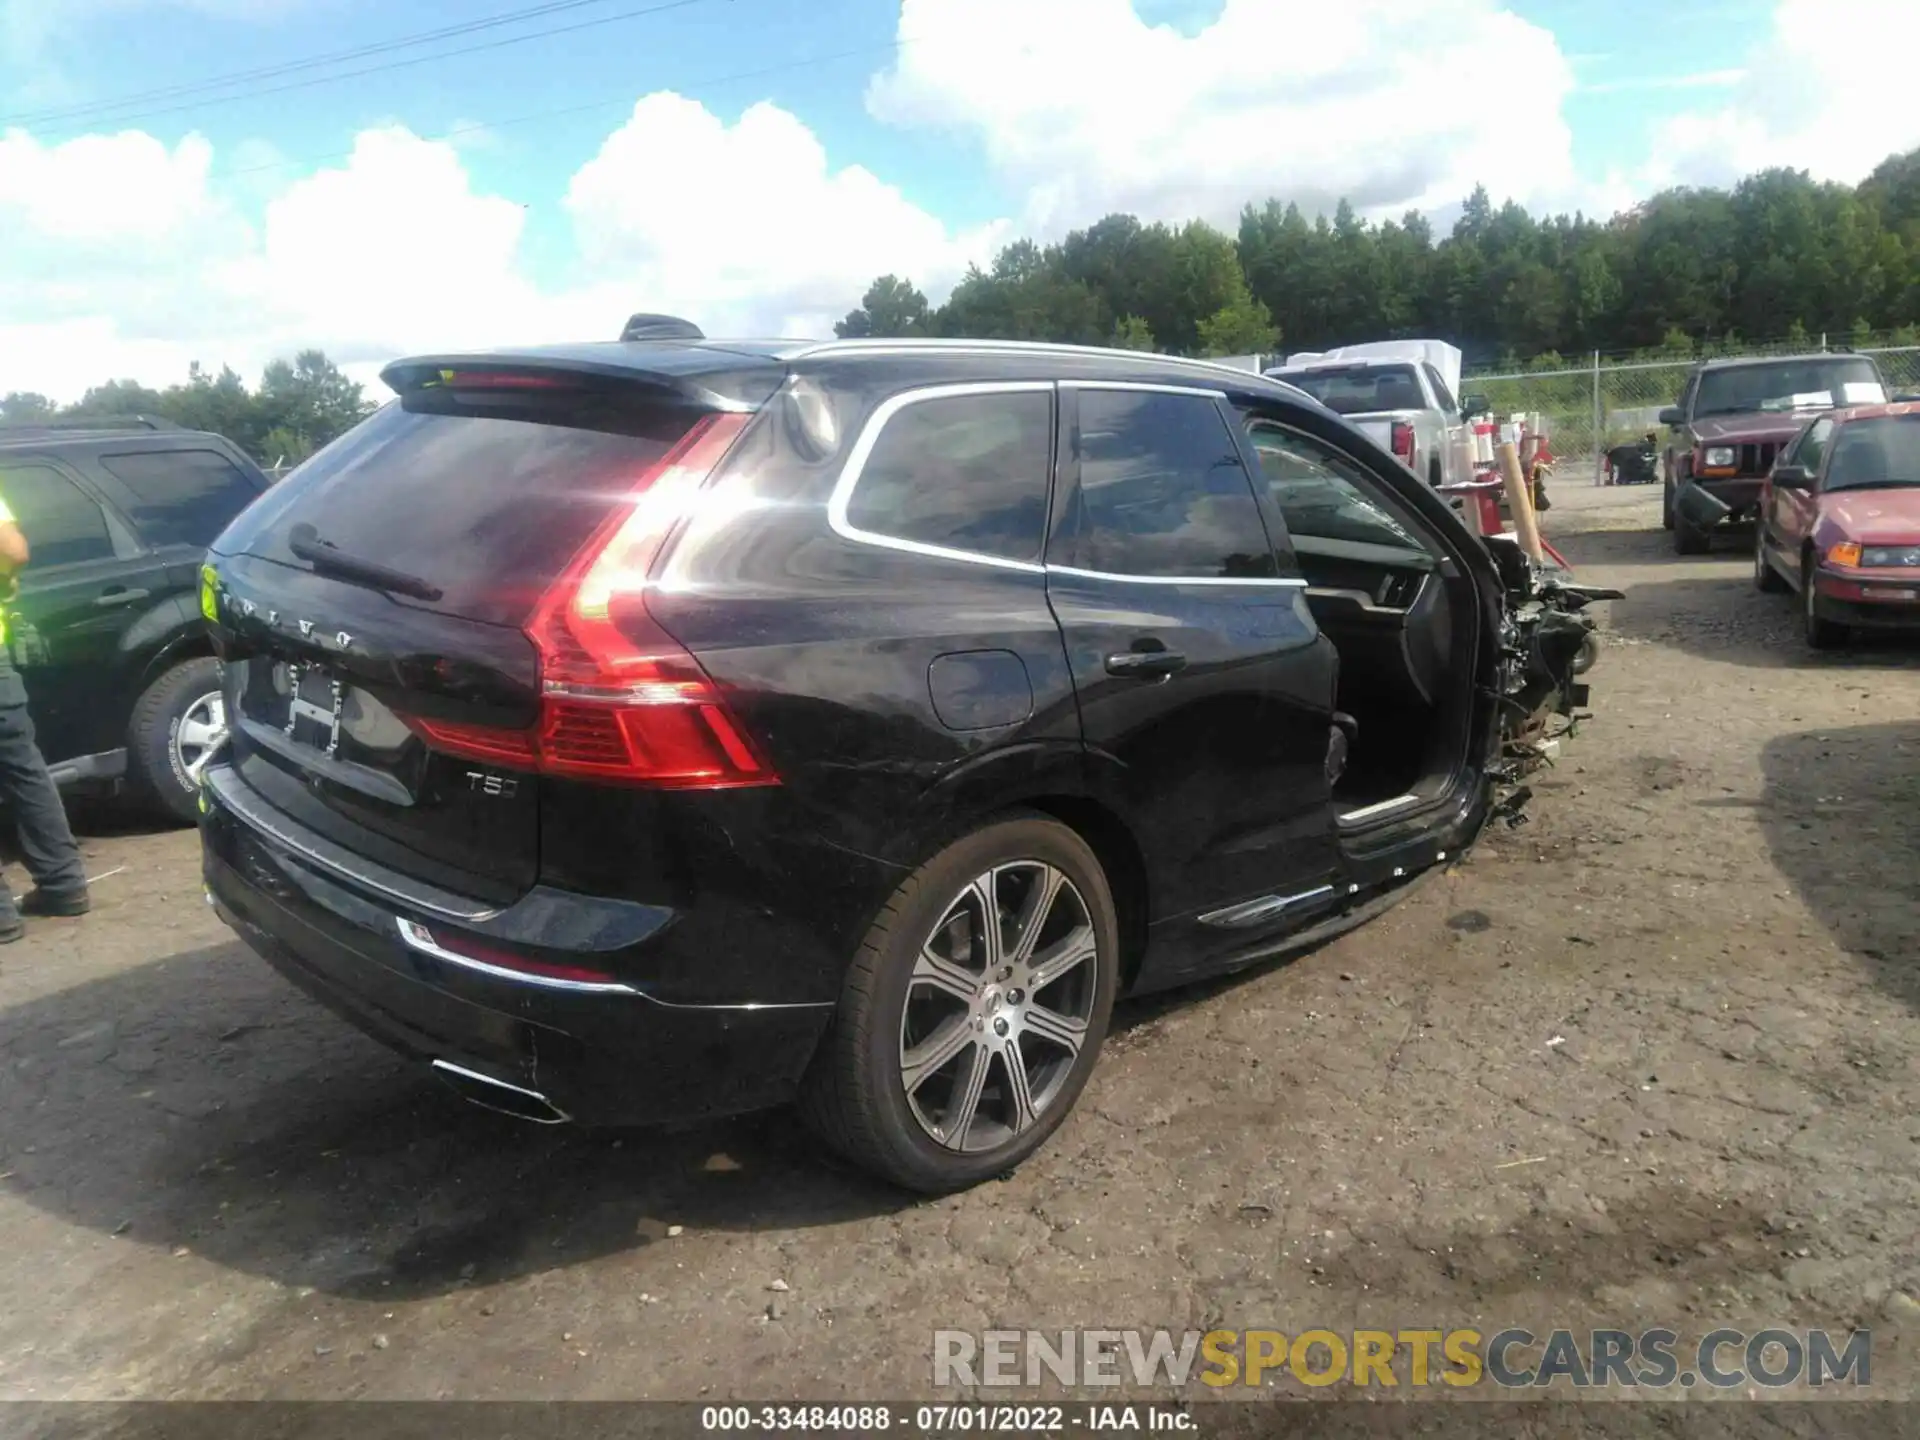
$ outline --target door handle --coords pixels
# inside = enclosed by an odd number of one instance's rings
[[[1127,678],[1149,678],[1164,679],[1185,668],[1188,660],[1184,655],[1163,649],[1159,650],[1119,652],[1105,657],[1105,668],[1109,674]]]
[[[134,603],[148,598],[150,593],[147,589],[116,586],[105,591],[95,599],[94,604],[99,607],[104,608]]]

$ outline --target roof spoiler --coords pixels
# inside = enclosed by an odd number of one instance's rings
[[[629,317],[619,337],[622,342],[675,340],[680,341],[703,341],[706,337],[700,328],[689,321],[678,317],[660,314],[636,313]]]

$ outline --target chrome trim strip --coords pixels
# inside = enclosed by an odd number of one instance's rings
[[[1042,342],[888,338],[821,341],[801,348],[784,357],[791,361],[838,355],[925,355],[1075,357],[1198,372],[1211,376],[1229,376],[1238,381],[1259,381],[1297,391],[1297,387],[1273,380],[1262,372],[1242,370],[1199,359],[1146,352]]]
[[[522,1096],[537,1102],[551,1112],[551,1118],[542,1118],[526,1115],[519,1111],[502,1112],[533,1123],[546,1124],[566,1123],[572,1118],[544,1095],[538,1092],[508,1083],[450,1062],[437,1058],[431,1062],[431,1068],[495,1089]],[[462,1095],[472,1103],[483,1104],[471,1096]]]
[[[1157,393],[1179,395],[1219,400],[1226,399],[1225,393],[1219,390],[1157,382],[1139,382],[1105,379],[1062,379],[1058,383],[1062,389]]]
[[[447,963],[492,978],[544,989],[574,993],[640,995],[633,987],[620,982],[591,982],[536,975],[496,965],[455,952],[439,944],[425,927],[404,917],[397,917],[396,922],[401,939],[411,949]]]
[[[1143,576],[1120,574],[1050,564],[1044,568],[1049,573],[1085,579],[1135,584],[1194,586],[1229,586],[1304,589],[1309,585],[1305,579],[1274,577],[1223,577]]]
[[[242,782],[232,775],[231,766],[215,766],[202,770],[202,783],[235,818],[317,866],[403,904],[469,923],[489,921],[502,913],[498,907],[478,906],[424,883],[410,884],[403,888],[368,875],[351,863],[343,849],[317,835],[289,833],[307,828],[289,820],[278,823],[261,812],[261,807],[244,795]]]
[[[922,543],[860,529],[849,521],[847,514],[855,488],[886,424],[906,406],[933,400],[995,394],[1053,393],[1053,381],[1007,381],[940,385],[905,391],[888,398],[871,413],[850,452],[827,503],[828,524],[835,533],[850,541],[938,559],[989,566],[1034,575],[1045,574],[1044,565]]]
[[[1420,802],[1421,796],[1409,793],[1351,811],[1340,814],[1338,818],[1341,823],[1351,823],[1403,808]]]
[[[694,1004],[661,1000],[634,986],[621,982],[592,982],[534,975],[500,966],[452,951],[436,942],[426,928],[404,917],[396,917],[396,924],[403,942],[410,948],[445,962],[488,977],[555,991],[589,994],[625,994],[669,1010],[742,1012],[831,1009],[836,1002],[798,1002]]]
[[[1231,928],[1242,928],[1273,917],[1292,907],[1309,901],[1332,896],[1335,892],[1333,885],[1323,885],[1311,890],[1290,896],[1267,896],[1204,914],[1198,917],[1200,924]]]

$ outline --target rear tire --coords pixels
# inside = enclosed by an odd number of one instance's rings
[[[198,792],[187,768],[212,740],[214,731],[225,726],[220,662],[207,656],[186,660],[164,672],[142,693],[134,707],[127,737],[130,788],[140,803],[160,818],[188,825],[195,823],[198,811]]]
[[[1755,523],[1754,570],[1754,582],[1756,589],[1762,593],[1771,594],[1785,593],[1790,587],[1787,582],[1773,566],[1768,558],[1766,548],[1766,527],[1763,519]]]
[[[1850,637],[1849,627],[1822,617],[1816,611],[1815,569],[1811,563],[1807,563],[1802,570],[1802,614],[1805,639],[1810,648],[1821,651],[1828,651],[1844,648]]]
[[[801,1086],[801,1112],[822,1140],[853,1163],[903,1187],[926,1193],[950,1193],[1007,1172],[1040,1148],[1070,1112],[1094,1067],[1118,986],[1118,924],[1108,882],[1094,853],[1073,830],[1048,818],[1022,815],[985,826],[946,848],[902,883],[883,907],[849,968],[834,1021]],[[979,923],[990,902],[996,923],[991,930]]]

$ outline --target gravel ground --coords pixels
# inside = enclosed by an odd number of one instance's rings
[[[88,828],[98,908],[81,922],[41,922],[0,964],[0,1397],[845,1398],[929,1395],[935,1328],[1435,1326],[1872,1326],[1875,1392],[1918,1399],[1920,932],[1920,649],[1894,645],[1817,658],[1798,641],[1791,601],[1753,593],[1742,536],[1697,561],[1671,556],[1651,492],[1561,485],[1549,530],[1586,578],[1629,590],[1609,608],[1591,719],[1537,785],[1532,824],[1496,834],[1377,923],[1292,963],[1124,1010],[1078,1114],[1023,1172],[958,1198],[921,1205],[821,1163],[786,1114],[671,1134],[587,1135],[525,1127],[472,1110],[294,993],[231,939],[200,903],[194,836]]]

